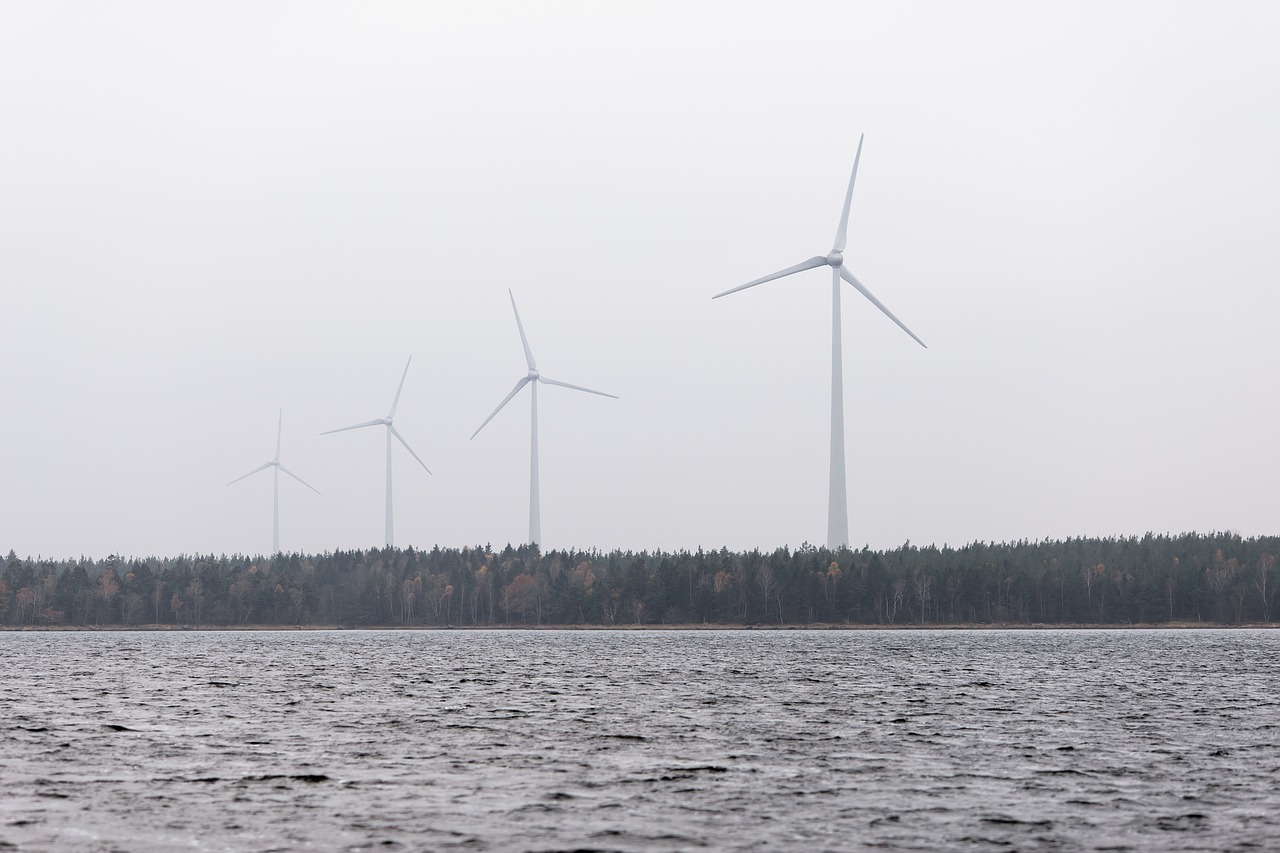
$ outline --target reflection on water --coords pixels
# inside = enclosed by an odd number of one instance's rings
[[[853,849],[935,850],[940,848],[1197,850],[1280,844],[1280,632],[1242,631],[883,631],[565,632],[0,633],[0,848],[109,850],[434,849],[490,850]]]

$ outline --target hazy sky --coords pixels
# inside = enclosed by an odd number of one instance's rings
[[[513,289],[539,365],[549,376],[620,395],[617,401],[547,386],[540,392],[543,538],[547,547],[770,548],[825,540],[830,326],[830,272],[820,269],[712,302],[711,295],[830,249],[859,133],[866,133],[845,258],[855,274],[930,346],[923,350],[850,288],[844,291],[845,382],[851,539],[874,546],[1215,529],[1277,533],[1280,208],[1280,5],[1272,3],[523,3],[31,3],[0,5],[0,552],[52,556],[268,551],[271,540],[271,473],[223,485],[273,456],[278,408],[284,407],[284,463],[324,495],[281,478],[281,546],[311,551],[382,544],[384,431],[319,432],[385,415],[407,357],[413,358],[395,423],[436,476],[396,448],[396,544],[421,547],[520,542],[527,532],[529,408],[526,391],[474,439],[467,439],[526,369],[506,290]]]

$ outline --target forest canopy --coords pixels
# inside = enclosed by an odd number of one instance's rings
[[[416,550],[410,548],[260,556],[197,556],[52,560],[7,555],[0,580],[0,624],[7,627],[104,626],[429,626],[850,624],[855,625],[1047,625],[1271,622],[1275,617],[1280,538],[1213,533],[918,547],[909,544],[883,551],[803,547],[771,551],[542,551],[535,546]]]

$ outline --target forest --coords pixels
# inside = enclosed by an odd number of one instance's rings
[[[0,625],[7,627],[279,627],[811,625],[927,626],[931,625],[1256,624],[1274,620],[1280,537],[1243,538],[1233,533],[1190,534],[918,547],[908,542],[893,550],[831,550],[807,545],[771,551],[542,551],[535,546],[416,550],[410,548],[260,556],[197,556],[55,560],[20,558],[10,550],[0,576]]]

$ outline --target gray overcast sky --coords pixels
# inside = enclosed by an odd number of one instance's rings
[[[540,393],[543,533],[546,547],[773,547],[825,540],[830,318],[829,273],[820,269],[713,302],[710,295],[829,250],[859,133],[866,132],[846,255],[850,268],[931,347],[923,350],[849,288],[844,320],[851,539],[874,546],[1215,529],[1277,533],[1280,177],[1280,5],[1272,3],[433,3],[37,3],[0,6],[0,550],[52,556],[268,551],[271,540],[271,474],[223,485],[273,456],[277,410],[284,406],[284,463],[325,494],[281,478],[282,547],[312,551],[380,545],[383,513],[383,431],[317,433],[385,415],[406,358],[414,356],[395,423],[436,475],[396,450],[397,545],[521,542],[528,526],[528,398],[522,395],[472,442],[469,436],[525,370],[506,289],[514,289],[538,364],[550,376],[620,395],[616,401],[551,387]]]

